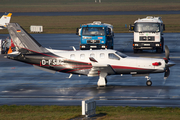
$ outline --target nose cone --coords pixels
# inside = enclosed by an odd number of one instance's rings
[[[171,61],[169,61],[166,65],[167,67],[171,67],[175,65],[175,62]]]

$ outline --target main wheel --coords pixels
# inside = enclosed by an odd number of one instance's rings
[[[146,83],[147,86],[151,86],[152,84],[152,83],[149,79]]]
[[[156,48],[156,53],[161,53],[162,52],[162,48]]]

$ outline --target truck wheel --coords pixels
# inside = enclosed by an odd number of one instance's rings
[[[161,47],[162,53],[164,51],[163,47],[164,49],[164,38],[162,41],[162,49]]]
[[[163,47],[162,45],[161,52],[162,54],[163,52]]]
[[[162,52],[162,48],[156,48],[156,53],[161,53]]]
[[[139,51],[136,49],[134,49],[134,53],[137,53]]]

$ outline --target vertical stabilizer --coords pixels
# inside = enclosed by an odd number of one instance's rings
[[[6,24],[10,22],[11,17],[12,13],[6,13],[1,17],[0,22],[0,29],[5,29],[6,28]]]
[[[24,52],[22,51],[26,50],[39,53],[42,53],[49,52],[44,48],[29,34],[17,23],[9,23],[7,26],[8,32],[9,30],[9,35],[10,35],[13,42],[16,47],[16,51],[17,50],[21,52]]]

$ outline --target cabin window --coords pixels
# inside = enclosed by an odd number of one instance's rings
[[[71,54],[70,57],[70,59],[75,59],[75,54]]]
[[[120,58],[113,53],[109,53],[108,55],[109,59],[120,60]]]
[[[105,58],[105,54],[104,53],[100,53],[100,57],[101,59]]]
[[[85,59],[85,54],[81,54],[80,57],[80,59]]]
[[[93,58],[96,56],[94,55],[96,54],[92,53],[91,52],[90,57],[94,57]]]

